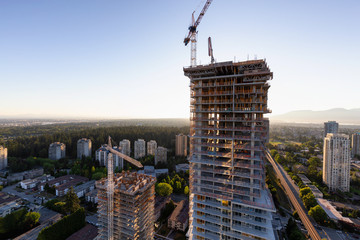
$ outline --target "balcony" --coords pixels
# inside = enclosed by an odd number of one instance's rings
[[[205,118],[197,117],[193,117],[189,119],[192,121],[224,121],[247,122],[261,122],[268,121],[268,119],[264,118],[259,118],[253,119],[241,117],[234,117],[216,118]]]

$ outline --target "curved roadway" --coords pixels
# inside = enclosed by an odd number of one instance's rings
[[[306,211],[302,205],[300,203],[301,200],[299,198],[296,191],[287,178],[282,168],[278,166],[278,163],[274,161],[269,152],[270,151],[265,151],[266,155],[267,158],[272,165],[286,192],[292,204],[296,210],[301,220],[308,232],[308,233],[313,240],[321,240],[321,238],[310,219],[309,218]]]

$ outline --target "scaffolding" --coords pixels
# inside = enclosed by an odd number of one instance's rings
[[[154,224],[155,220],[154,211],[154,204],[155,186],[156,178],[143,174],[139,174],[135,172],[123,171],[112,176],[112,181],[102,179],[96,182],[96,187],[98,190],[98,205],[99,239],[110,239],[110,235],[115,240],[121,239],[122,240],[136,240],[145,239],[143,240],[153,239],[154,235]],[[109,183],[112,182],[113,190],[112,194],[109,193]],[[110,207],[109,202],[112,202],[113,207],[110,212]],[[107,213],[112,213],[111,216]],[[112,220],[110,223],[110,217]]]
[[[185,68],[183,73],[190,78],[190,96],[191,100],[190,115],[190,206],[189,233],[190,239],[247,239],[251,238],[262,239],[274,239],[274,235],[271,222],[272,217],[271,212],[275,211],[274,205],[265,184],[263,144],[268,141],[268,119],[264,118],[264,114],[271,112],[267,106],[268,81],[272,79],[272,73],[264,60],[255,60],[242,62],[224,62]]]

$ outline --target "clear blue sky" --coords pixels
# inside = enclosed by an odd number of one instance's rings
[[[183,74],[182,67],[190,64],[190,49],[182,43],[191,19],[191,12],[196,9],[198,14],[205,0],[183,0],[179,1],[159,0],[118,1],[66,0],[51,1],[45,0],[1,0],[0,5],[0,116],[13,115],[63,116],[115,118],[165,118],[189,116],[189,81]],[[245,60],[249,57],[265,58],[274,74],[269,96],[269,107],[277,114],[299,109],[323,110],[336,107],[360,108],[360,73],[360,2],[327,0],[310,1],[226,0],[214,0],[199,27],[198,50],[198,60],[205,64],[211,61],[207,55],[207,37],[212,36],[216,61]]]

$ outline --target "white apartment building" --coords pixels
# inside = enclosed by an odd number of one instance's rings
[[[120,148],[122,153],[128,156],[130,156],[131,150],[131,142],[127,139],[123,139],[123,140],[119,142],[119,148]]]
[[[352,135],[351,148],[352,156],[354,157],[356,155],[360,156],[360,133],[356,133]]]
[[[100,166],[106,166],[107,168],[107,159],[109,151],[103,146],[100,147],[100,148],[95,151],[95,160],[98,161]],[[124,159],[116,155],[113,155],[113,161],[114,167],[113,165],[114,170],[117,166],[119,170],[124,168]],[[123,152],[117,146],[113,146],[113,149],[119,152]]]
[[[177,135],[176,136],[175,155],[178,156],[187,156],[187,136],[183,134],[179,134]]]
[[[5,169],[8,165],[8,152],[7,148],[3,147],[5,146],[0,145],[0,170]]]
[[[324,154],[323,161],[323,182],[328,186],[330,191],[335,191],[339,190],[347,193],[350,189],[350,140],[348,135],[342,134],[336,134],[328,133],[324,140],[324,146],[323,150]]]
[[[334,134],[338,133],[339,124],[335,121],[329,121],[324,123],[324,137],[326,137],[328,133],[336,133]]]
[[[77,140],[77,158],[80,159],[84,156],[85,157],[91,157],[92,146],[92,142],[91,139],[84,138]]]
[[[66,147],[64,143],[56,142],[52,143],[51,143],[49,147],[49,151],[48,153],[49,159],[56,160],[58,160],[65,157],[65,155]]]
[[[141,139],[138,139],[138,140],[134,142],[134,158],[137,159],[138,159],[145,156],[146,151],[145,147],[146,143],[145,140]]]
[[[152,141],[147,142],[147,155],[151,155],[155,156],[155,154],[157,147],[157,142],[154,140],[150,140]]]
[[[162,147],[158,147],[156,150],[155,157],[155,165],[159,163],[159,162],[166,163],[167,161],[167,148]]]

